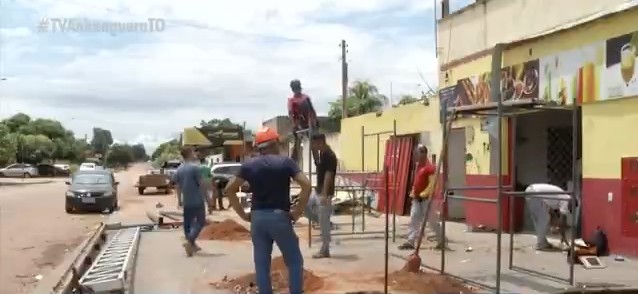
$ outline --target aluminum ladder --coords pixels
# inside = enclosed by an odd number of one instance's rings
[[[136,249],[140,234],[140,227],[118,230],[112,239],[104,249],[98,256],[89,269],[82,277],[79,282],[79,284],[97,293],[116,291],[125,291],[128,276],[127,271]]]

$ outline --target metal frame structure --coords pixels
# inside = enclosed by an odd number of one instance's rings
[[[576,165],[578,156],[577,152],[579,123],[578,118],[579,106],[575,98],[571,106],[572,114],[572,189],[566,192],[554,193],[546,192],[538,193],[530,192],[512,191],[513,185],[504,186],[503,181],[503,176],[508,174],[503,172],[503,156],[507,153],[503,153],[503,118],[512,118],[514,127],[518,110],[541,110],[545,107],[552,106],[543,101],[524,99],[502,102],[501,95],[500,74],[493,74],[501,72],[502,55],[505,44],[497,44],[494,48],[491,69],[491,102],[485,105],[475,106],[463,106],[452,109],[445,112],[445,122],[456,119],[457,115],[461,114],[491,116],[496,117],[497,129],[496,139],[497,143],[497,186],[479,186],[449,187],[448,156],[443,157],[445,174],[443,184],[444,197],[442,207],[443,211],[447,210],[448,199],[493,203],[497,205],[496,256],[496,284],[494,288],[475,281],[459,277],[451,276],[482,287],[494,289],[497,294],[501,293],[501,280],[502,238],[503,228],[502,209],[504,197],[509,197],[509,219],[510,225],[509,254],[508,268],[512,270],[567,282],[571,285],[575,285],[574,270],[574,262],[569,263],[569,277],[565,279],[530,269],[514,265],[513,243],[514,245],[513,219],[514,201],[515,197],[563,200],[545,195],[569,194],[575,201],[570,202],[572,226],[576,225],[577,208],[582,207],[575,202],[580,203],[579,187],[580,183]],[[497,199],[489,199],[451,195],[455,191],[469,191],[472,190],[496,190]],[[445,274],[445,262],[446,250],[442,249],[439,273]],[[570,256],[574,256],[574,244],[575,234],[572,228],[570,247]],[[444,241],[446,234],[446,220],[441,213],[442,231]],[[511,170],[511,182],[515,181],[515,168]],[[510,152],[514,152],[516,143],[513,143]],[[515,155],[512,159],[511,166],[515,166]]]

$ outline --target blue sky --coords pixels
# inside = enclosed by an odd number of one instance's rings
[[[419,69],[429,84],[437,85],[433,27],[433,1],[413,0],[317,0],[313,1],[275,0],[198,1],[144,0],[129,1],[119,0],[4,0],[0,9],[2,41],[0,49],[0,75],[8,80],[0,82],[0,117],[4,118],[17,112],[58,119],[81,136],[95,126],[111,129],[116,138],[123,141],[144,143],[150,148],[203,119],[227,117],[256,127],[262,120],[284,113],[289,80],[299,78],[321,113],[328,113],[328,103],[340,94],[339,41],[348,40],[350,78],[369,80],[389,97],[391,84],[395,98],[402,94],[417,94],[422,90]],[[104,33],[41,33],[36,26],[45,18],[85,18],[92,21],[142,22],[150,18],[163,18],[166,22],[166,30],[154,33],[119,33],[114,36]],[[452,10],[467,5],[472,0],[452,0]]]

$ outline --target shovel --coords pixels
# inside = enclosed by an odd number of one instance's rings
[[[422,260],[419,254],[420,248],[422,244],[424,234],[426,225],[429,218],[430,209],[432,204],[432,194],[435,189],[440,175],[442,171],[442,166],[446,156],[448,144],[448,140],[451,129],[452,121],[453,120],[449,119],[448,120],[445,127],[445,135],[443,139],[443,145],[440,154],[439,161],[437,164],[435,173],[431,184],[433,188],[432,190],[426,192],[428,193],[427,198],[431,199],[428,203],[425,211],[424,218],[421,224],[420,232],[419,236],[414,253],[409,256],[406,264],[403,269],[404,271],[416,273],[420,271]],[[419,195],[414,195],[417,197]]]

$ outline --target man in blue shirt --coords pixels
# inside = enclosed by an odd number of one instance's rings
[[[201,248],[195,242],[206,221],[206,212],[205,199],[207,191],[206,187],[203,181],[199,163],[196,151],[192,148],[187,146],[182,148],[181,152],[184,162],[176,171],[174,177],[174,181],[176,184],[176,193],[177,197],[182,199],[184,224],[183,222],[184,233],[187,241],[184,246],[187,256],[191,256]]]
[[[257,285],[260,294],[272,294],[272,282],[270,276],[270,271],[273,246],[273,241],[279,247],[289,272],[289,294],[303,294],[303,259],[299,245],[299,240],[293,228],[293,222],[299,219],[307,204],[311,190],[311,185],[308,179],[291,158],[279,154],[279,134],[270,128],[264,128],[255,134],[255,146],[259,151],[259,156],[254,157],[243,163],[238,174],[227,186],[225,192],[232,207],[241,218],[251,223],[251,235],[254,248],[253,250]],[[252,195],[250,213],[245,212],[236,195],[240,186],[246,181],[250,184]],[[301,189],[298,203],[291,212],[290,189],[290,178],[296,181]]]

